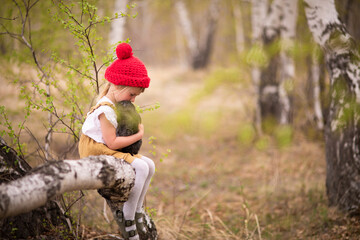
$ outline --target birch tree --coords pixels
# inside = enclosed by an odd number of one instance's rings
[[[134,172],[130,165],[113,157],[107,156],[101,156],[99,157],[91,157],[80,160],[67,160],[50,162],[32,170],[29,174],[19,179],[0,185],[0,218],[4,218],[26,212],[41,206],[56,196],[66,192],[78,190],[98,189],[107,187],[112,189],[112,191],[118,193],[114,196],[109,194],[108,199],[114,201],[120,201],[125,202],[132,187],[135,177]]]
[[[63,214],[61,208],[56,201],[48,201],[45,205],[33,211],[15,216],[2,219],[0,217],[0,239],[19,239],[38,238],[39,235],[50,230],[50,226],[58,229],[64,232],[69,232],[70,230],[68,223],[68,217]],[[31,166],[21,157],[17,153],[14,149],[10,148],[0,136],[0,184],[4,184],[22,177],[31,170]],[[1,195],[0,200],[4,199]]]
[[[66,192],[78,190],[95,189],[99,189],[99,193],[105,198],[117,222],[117,212],[122,210],[123,203],[127,200],[129,194],[134,184],[135,177],[135,173],[130,164],[126,163],[123,159],[117,159],[111,156],[94,156],[78,160],[66,160],[49,162],[34,169],[30,168],[27,163],[17,157],[13,150],[9,149],[4,141],[0,137],[0,160],[1,172],[2,174],[5,166],[17,178],[0,185],[0,226],[4,219],[28,212],[45,205],[59,195]],[[141,239],[157,239],[157,230],[152,220],[142,208],[145,217],[145,221],[147,230],[146,234],[142,234]],[[61,215],[53,216],[56,220]],[[37,222],[37,218],[32,220]],[[17,159],[18,164],[15,163]]]
[[[358,48],[342,23],[339,19],[335,6],[334,0],[304,0],[307,4],[305,11],[309,27],[316,42],[321,46],[324,51],[327,65],[330,77],[330,106],[325,127],[326,159],[327,166],[326,183],[327,193],[330,205],[335,205],[344,210],[353,213],[359,213],[360,201],[360,183],[359,179],[360,157],[360,86],[360,64],[358,52]]]
[[[177,0],[175,3],[175,8],[177,12],[179,18],[179,22],[185,36],[188,47],[190,53],[189,60],[190,66],[194,69],[199,69],[204,68],[208,65],[212,50],[219,15],[219,11],[218,0],[211,0],[210,4],[204,25],[201,29],[200,36],[196,36],[194,29],[193,24],[189,16],[188,10],[183,0]]]
[[[122,17],[116,19],[111,22],[111,27],[109,35],[109,44],[112,45],[116,45],[119,41],[123,41],[124,39],[125,26],[126,20],[126,16],[125,12],[127,8],[126,7],[128,3],[128,0],[115,0],[114,5],[114,14],[116,17],[119,13]]]
[[[348,0],[343,0],[339,1],[336,1],[336,5],[340,16],[340,18],[345,25],[349,33],[355,40],[360,41],[360,29],[358,23],[360,8],[360,1]]]
[[[308,80],[307,97],[309,105],[311,105],[311,109],[314,111],[310,113],[308,119],[314,120],[317,129],[322,131],[324,127],[324,105],[321,100],[322,98],[321,96],[325,94],[322,87],[324,84],[324,75],[322,72],[325,70],[323,66],[323,56],[317,46],[312,51],[311,55],[307,59],[308,65],[307,63],[308,71]]]
[[[254,89],[256,97],[255,112],[255,126],[258,134],[262,134],[261,119],[260,91],[260,90],[261,68],[264,63],[261,59],[263,45],[262,42],[262,38],[263,24],[265,20],[267,14],[268,2],[267,0],[252,0],[252,12],[251,16],[252,28],[252,44],[253,46],[252,51],[249,55],[248,60],[252,66],[251,73]]]
[[[231,0],[233,1],[231,3],[234,17],[235,29],[235,35],[236,49],[238,53],[238,54],[242,53],[245,47],[245,39],[243,27],[243,23],[241,9],[239,2],[235,0]]]
[[[281,124],[286,124],[290,123],[291,117],[291,101],[289,95],[294,77],[295,69],[293,61],[289,54],[289,49],[293,48],[293,41],[296,31],[297,7],[297,0],[274,0],[271,5],[267,16],[264,22],[263,31],[262,35],[264,46],[267,50],[270,59],[266,67],[261,73],[261,80],[259,88],[261,113],[262,121],[269,119],[276,119],[277,122]]]
[[[290,53],[292,48],[294,47],[294,41],[296,34],[296,22],[298,14],[297,13],[297,0],[289,0],[287,1],[283,1],[283,16],[281,19],[281,51],[280,55],[281,65],[281,73],[279,83],[279,101],[281,105],[280,120],[280,124],[288,124],[291,120],[291,113],[292,109],[291,104],[291,96],[288,94],[292,92],[292,87],[294,83],[295,73],[295,66],[294,61]]]

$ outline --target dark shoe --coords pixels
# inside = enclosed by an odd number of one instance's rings
[[[138,235],[137,230],[134,230],[126,231],[126,227],[129,227],[136,224],[135,221],[136,220],[125,220],[123,212],[121,210],[117,210],[116,213],[116,221],[119,227],[121,233],[124,239],[127,240],[131,237]]]
[[[137,230],[142,232],[142,233],[146,234],[147,231],[146,230],[144,222],[145,221],[144,217],[145,217],[143,213],[137,212],[135,214],[135,221]],[[143,221],[138,221],[141,220]]]

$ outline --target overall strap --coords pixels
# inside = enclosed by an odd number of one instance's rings
[[[86,114],[88,115],[92,113],[98,108],[101,106],[109,106],[114,109],[114,105],[109,102],[102,102],[92,107],[91,108],[89,112]]]

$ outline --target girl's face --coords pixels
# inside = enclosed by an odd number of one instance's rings
[[[140,88],[134,87],[126,87],[122,88],[115,88],[113,91],[114,100],[117,102],[123,101],[126,100],[133,102],[134,102],[136,97],[142,93],[144,91]]]

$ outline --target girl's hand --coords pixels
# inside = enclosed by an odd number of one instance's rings
[[[144,133],[144,125],[140,123],[138,126],[139,130],[138,134],[142,137],[141,138],[143,137]]]

